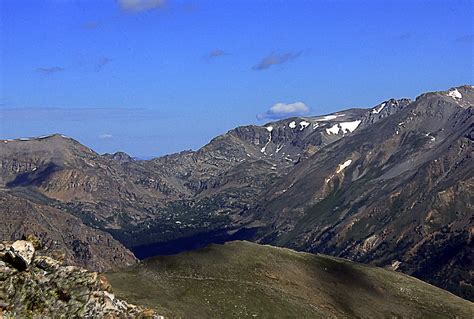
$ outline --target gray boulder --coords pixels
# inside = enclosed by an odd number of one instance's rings
[[[24,240],[18,240],[13,243],[10,247],[9,251],[7,253],[9,261],[13,266],[19,270],[24,270],[28,268],[32,261],[35,252],[35,248],[31,242]]]

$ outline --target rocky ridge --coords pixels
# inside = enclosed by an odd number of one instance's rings
[[[48,251],[36,251],[34,246],[39,244],[39,240],[29,237],[30,241],[0,242],[0,318],[7,318],[112,318],[149,318],[159,319],[164,317],[158,315],[152,310],[133,305],[115,297],[106,277],[96,272],[91,272],[79,267],[63,265],[61,261],[55,259],[48,255]]]

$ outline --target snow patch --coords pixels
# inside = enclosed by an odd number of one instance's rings
[[[273,131],[273,127],[272,126],[268,126],[267,128],[266,126],[266,130],[269,132],[272,132]]]
[[[434,142],[436,139],[434,136],[430,135],[430,133],[426,133],[425,136],[430,138],[431,142]]]
[[[381,112],[384,108],[386,104],[387,103],[383,103],[379,106],[381,107],[375,108],[372,110],[372,114],[376,114],[380,113],[380,110]]]
[[[273,128],[272,126],[270,131],[268,127],[267,129],[269,132],[269,138],[267,142],[264,146],[264,147],[261,148],[261,153],[262,153],[266,154],[266,150],[267,146],[271,143],[272,139],[272,135],[271,133],[273,129]]]
[[[350,159],[341,164],[339,164],[338,169],[337,168],[336,173],[339,173],[346,168],[352,163],[352,160]]]
[[[289,124],[289,127],[293,129],[296,128],[296,123],[297,122],[293,121]]]
[[[336,124],[331,127],[332,128],[326,129],[327,134],[338,134],[339,132],[339,124]]]
[[[327,121],[335,119],[338,117],[345,115],[343,114],[337,114],[333,115],[327,115],[320,118],[314,119],[319,122],[320,121]]]
[[[457,99],[462,99],[462,94],[456,89],[449,91],[448,96],[449,96],[456,100]]]
[[[339,123],[343,131],[343,133],[346,133],[346,131],[353,132],[358,127],[361,122],[361,120],[358,120],[350,122],[345,122]]]
[[[277,147],[276,152],[276,153],[280,153],[279,152],[284,146],[285,145],[281,145]]]
[[[361,122],[361,120],[355,120],[357,121],[347,122],[341,122],[334,125],[330,128],[326,130],[327,134],[339,134],[341,130],[343,134],[350,133],[354,131],[358,127]]]
[[[43,139],[48,138],[54,136],[51,134],[50,135],[46,135],[40,136],[36,139]]]
[[[302,130],[309,126],[310,124],[310,123],[306,121],[302,121],[298,124],[301,126],[300,130]]]

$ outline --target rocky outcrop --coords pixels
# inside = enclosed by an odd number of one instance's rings
[[[14,242],[10,247],[6,254],[6,256],[9,261],[13,265],[18,269],[23,270],[27,268],[31,264],[33,257],[35,249],[33,243],[24,240],[20,240]]]
[[[58,317],[65,318],[164,318],[157,315],[153,310],[133,305],[115,297],[110,285],[105,277],[96,272],[92,272],[76,266],[66,266],[59,261],[47,255],[48,251],[35,252],[33,242],[22,240],[13,242],[1,242],[0,247],[0,318],[54,318]]]

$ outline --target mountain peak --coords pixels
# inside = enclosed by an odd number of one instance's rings
[[[474,106],[474,86],[468,85],[461,85],[463,86],[453,87],[445,91],[437,91],[424,93],[418,96],[416,99],[417,102],[422,100],[434,98],[435,99],[441,98],[444,101],[454,104],[463,108],[468,108]]]
[[[102,156],[119,162],[122,163],[131,162],[135,160],[131,157],[131,156],[124,152],[120,151],[119,151],[112,154],[108,153],[103,154]]]

